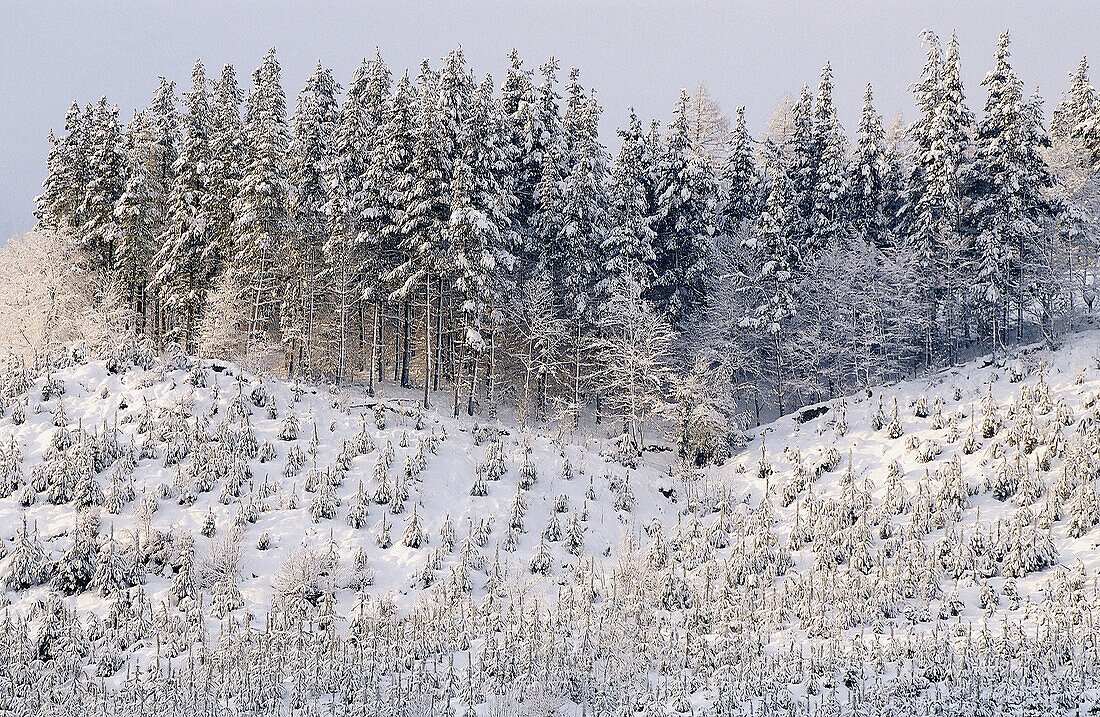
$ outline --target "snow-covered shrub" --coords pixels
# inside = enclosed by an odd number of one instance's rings
[[[272,581],[274,591],[272,602],[284,615],[293,620],[300,620],[315,615],[323,594],[322,581],[330,575],[329,562],[324,551],[315,546],[306,544],[300,547],[289,555],[276,571]]]
[[[895,397],[894,401],[892,417],[886,427],[887,434],[890,439],[897,439],[903,434],[903,430],[899,416],[897,399]]]
[[[422,527],[416,505],[403,533],[401,541],[404,546],[415,549],[420,547],[425,541],[426,535]]]
[[[929,462],[936,458],[943,450],[937,442],[930,440],[925,440],[917,447],[915,457],[920,462]]]
[[[524,451],[524,456],[519,469],[519,485],[521,489],[528,490],[533,487],[537,479],[537,470],[531,456],[530,451]]]
[[[881,392],[878,398],[878,403],[877,408],[871,420],[871,426],[874,431],[880,430],[887,424],[887,418],[884,410]]]
[[[734,437],[738,432],[727,416],[709,403],[700,403],[693,408],[683,421],[679,443],[679,449],[683,458],[697,467],[722,464],[729,458],[735,441]]]
[[[541,540],[529,562],[529,568],[531,573],[536,574],[547,574],[551,571],[552,559],[548,546],[546,546],[545,541]]]
[[[815,469],[818,475],[835,470],[839,465],[841,461],[841,456],[838,450],[834,447],[829,447],[824,452],[818,462]]]

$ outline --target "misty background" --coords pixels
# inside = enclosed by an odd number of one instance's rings
[[[277,47],[289,107],[319,58],[346,87],[357,64],[377,46],[395,75],[426,57],[435,61],[460,44],[478,77],[490,72],[499,87],[513,46],[533,69],[552,54],[560,60],[563,81],[570,66],[581,68],[583,85],[595,88],[605,110],[600,134],[611,149],[632,105],[641,117],[669,120],[681,88],[693,89],[703,82],[728,114],[744,104],[751,133],[760,134],[779,99],[808,83],[815,88],[821,66],[829,59],[836,79],[835,101],[848,136],[854,135],[866,82],[874,84],[876,107],[887,121],[900,110],[908,120],[913,113],[908,85],[916,79],[925,58],[919,35],[924,27],[937,31],[945,45],[953,29],[959,33],[968,104],[979,115],[986,95],[978,83],[992,66],[997,37],[1005,29],[1012,31],[1012,63],[1029,90],[1039,86],[1048,116],[1082,54],[1099,54],[1100,6],[1089,1],[1061,2],[772,2],[744,0],[721,3],[644,1],[448,2],[336,2],[331,0],[242,2],[195,0],[64,2],[53,0],[3,0],[0,10],[0,241],[32,228],[34,201],[46,172],[47,131],[61,128],[65,111],[74,98],[83,105],[105,94],[128,122],[133,110],[147,105],[160,75],[176,80],[179,93],[187,88],[194,59],[201,58],[212,75],[226,62],[234,64],[244,84],[268,47]]]

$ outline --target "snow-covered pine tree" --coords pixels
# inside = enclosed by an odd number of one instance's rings
[[[162,245],[155,259],[156,268],[153,283],[162,298],[164,315],[162,320],[168,337],[179,342],[189,351],[194,351],[197,326],[201,316],[206,292],[214,277],[203,259],[209,243],[208,230],[211,225],[211,202],[213,195],[209,174],[212,158],[210,101],[208,84],[203,64],[197,60],[193,68],[191,90],[184,95],[183,132],[178,156],[172,168],[174,180],[170,190]]]
[[[248,97],[244,134],[246,149],[245,165],[233,207],[237,252],[230,258],[228,269],[243,289],[249,310],[245,320],[248,341],[247,354],[264,350],[273,341],[277,318],[280,278],[291,230],[288,211],[289,188],[287,158],[289,138],[286,116],[286,97],[280,82],[281,70],[273,47],[253,74],[253,87]]]
[[[369,358],[364,362],[368,372],[368,392],[373,394],[376,379],[381,380],[385,373],[386,356],[385,319],[388,292],[383,276],[393,260],[392,248],[387,240],[387,233],[394,220],[387,194],[392,189],[393,165],[386,154],[388,150],[386,130],[394,113],[394,99],[392,95],[392,74],[378,51],[369,66],[365,114],[368,157],[367,174],[358,202],[364,209],[364,221],[361,225],[358,238],[364,249],[362,271],[366,283],[361,288],[361,298],[372,303],[371,313]]]
[[[1050,142],[1041,126],[1041,108],[1024,96],[1022,83],[1009,63],[1009,34],[1001,34],[996,55],[996,66],[982,81],[988,92],[984,115],[978,124],[973,165],[968,175],[968,192],[972,197],[968,219],[975,234],[974,275],[979,300],[987,313],[987,326],[994,353],[1007,340],[1009,302],[1015,302],[1017,338],[1022,333],[1026,286],[1025,271],[1035,260],[1037,243],[1053,210],[1043,192],[1054,182],[1039,148]]]
[[[687,118],[688,94],[682,90],[674,119],[658,158],[656,176],[656,213],[654,219],[655,280],[648,298],[675,326],[705,300],[707,264],[713,232],[713,211],[716,200],[716,179],[708,164],[691,150]]]
[[[1059,102],[1053,110],[1050,126],[1050,137],[1057,139],[1065,139],[1075,135],[1083,136],[1091,127],[1091,122],[1100,110],[1100,99],[1090,81],[1087,57],[1083,56],[1075,70],[1070,73],[1071,81],[1068,91],[1063,94]]]
[[[604,259],[604,275],[598,288],[602,297],[610,295],[612,285],[632,283],[641,287],[642,292],[649,292],[653,278],[652,269],[655,258],[653,247],[654,235],[652,224],[655,209],[653,159],[649,154],[644,131],[641,123],[631,107],[628,126],[618,132],[622,142],[610,175],[609,193],[610,199],[608,232],[601,248]]]
[[[966,105],[960,70],[958,44],[954,35],[946,58],[935,34],[927,30],[923,36],[928,46],[927,60],[914,91],[920,118],[910,127],[911,163],[906,196],[901,209],[907,250],[913,257],[919,271],[917,288],[922,306],[918,323],[924,338],[925,362],[932,362],[944,344],[950,351],[958,319],[953,313],[958,293],[965,288],[966,279],[959,269],[963,252],[962,223],[963,192],[961,182],[966,163],[973,122],[972,116]]]
[[[58,137],[51,131],[49,135],[50,147],[47,157],[47,176],[43,184],[43,193],[35,198],[36,205],[35,216],[39,227],[64,231],[71,231],[81,226],[80,207],[89,170],[87,126],[79,103],[74,101],[65,115],[63,135]]]
[[[323,279],[326,270],[324,248],[331,238],[331,225],[326,210],[330,202],[329,180],[335,156],[334,136],[337,120],[336,93],[339,89],[330,71],[319,64],[298,98],[293,124],[293,138],[288,151],[291,192],[290,197],[290,219],[293,228],[282,274],[284,278],[280,308],[280,329],[290,373],[316,377],[325,366],[320,338],[326,295]]]
[[[200,581],[196,558],[194,537],[190,533],[181,532],[178,537],[179,552],[173,568],[174,572],[171,583],[170,594],[178,603],[186,600],[197,601],[199,597]]]
[[[843,199],[846,189],[846,161],[847,151],[846,140],[839,122],[833,100],[833,78],[830,64],[826,63],[822,70],[817,97],[814,106],[812,125],[813,148],[812,169],[813,176],[810,229],[813,249],[818,250],[831,244],[846,235]]]
[[[764,146],[764,172],[769,188],[758,227],[746,241],[746,247],[754,253],[757,275],[751,278],[752,293],[761,299],[746,307],[748,311],[742,321],[746,327],[763,335],[766,359],[764,371],[774,389],[780,416],[784,413],[784,396],[790,376],[790,322],[796,311],[797,282],[795,275],[802,261],[798,243],[798,198],[789,175],[791,168],[781,149],[769,139]]]
[[[469,117],[466,121],[468,134],[460,157],[456,160],[449,189],[451,212],[449,223],[451,257],[448,262],[452,268],[456,301],[463,318],[459,364],[459,371],[464,375],[454,377],[454,415],[458,416],[461,391],[466,390],[466,413],[473,415],[477,374],[489,348],[486,340],[492,336],[493,308],[501,303],[502,275],[512,263],[511,246],[512,219],[516,203],[512,188],[511,165],[504,125],[492,97],[491,78],[474,91]]]
[[[514,166],[514,183],[517,200],[516,223],[520,231],[519,242],[516,248],[517,275],[526,279],[543,258],[542,237],[549,233],[545,222],[555,209],[539,197],[550,198],[543,183],[560,172],[562,128],[557,79],[559,64],[556,58],[551,57],[539,67],[541,80],[538,86],[534,85],[532,72],[524,69],[517,52],[512,50],[506,79],[502,86],[501,108],[507,123]]]
[[[153,94],[148,111],[155,126],[158,141],[161,145],[161,156],[160,177],[165,186],[170,186],[173,175],[173,167],[178,156],[181,130],[179,112],[177,107],[176,82],[160,76],[156,90]]]
[[[331,226],[327,243],[324,247],[326,259],[331,272],[328,281],[334,312],[333,349],[335,376],[338,381],[346,380],[351,352],[351,320],[360,292],[358,268],[360,264],[359,230],[363,221],[362,182],[370,167],[371,128],[367,116],[370,65],[365,59],[358,67],[339,110],[332,141],[332,162],[330,166],[328,215]]]
[[[94,535],[89,535],[83,521],[78,519],[77,523],[70,531],[72,544],[52,566],[51,586],[65,595],[76,595],[84,591],[91,582],[95,570],[96,550]]]
[[[515,164],[513,172],[513,182],[517,203],[517,222],[521,228],[527,228],[535,209],[535,189],[541,175],[541,163],[538,154],[541,150],[544,139],[538,119],[535,91],[531,70],[525,69],[517,50],[513,48],[508,54],[509,67],[501,87],[501,110],[510,147],[509,153]]]
[[[814,190],[816,183],[816,146],[814,134],[814,107],[813,96],[807,84],[802,86],[798,99],[790,110],[790,125],[785,135],[770,135],[775,149],[780,150],[781,154],[771,155],[770,159],[782,158],[788,183],[783,195],[787,208],[788,232],[806,261],[810,261],[817,249],[812,232]],[[762,165],[767,166],[771,148],[765,147],[762,158]]]
[[[77,237],[80,246],[87,250],[95,266],[110,270],[115,268],[119,226],[114,213],[115,205],[125,188],[126,172],[126,161],[122,127],[119,121],[118,106],[109,104],[106,96],[102,98],[84,114],[87,125],[87,172],[78,213],[82,220]]]
[[[847,196],[848,220],[856,231],[862,234],[866,240],[879,247],[886,245],[889,225],[887,214],[887,187],[890,168],[887,160],[885,133],[881,116],[874,110],[872,86],[868,84],[864,93],[863,108],[858,130],[858,138],[847,181]]]
[[[737,116],[729,141],[729,149],[722,172],[725,195],[721,213],[723,230],[730,233],[737,232],[744,221],[754,219],[759,211],[761,200],[761,183],[754,156],[754,142],[747,129],[745,118],[745,108],[742,106],[737,108]]]
[[[566,86],[567,102],[563,117],[564,157],[565,165],[559,174],[562,178],[559,234],[546,253],[554,284],[559,295],[558,306],[569,326],[567,341],[570,368],[567,383],[571,387],[566,409],[573,428],[578,425],[583,393],[588,377],[588,352],[591,342],[589,337],[598,307],[596,292],[600,277],[598,251],[606,234],[607,196],[607,153],[598,140],[598,124],[601,110],[595,98],[581,88],[578,70],[572,69]]]
[[[1100,100],[1088,76],[1088,61],[1083,57],[1076,71],[1071,73],[1072,84],[1055,109],[1051,125],[1052,146],[1045,153],[1056,181],[1051,194],[1061,204],[1057,239],[1061,240],[1061,266],[1055,269],[1056,261],[1049,262],[1052,269],[1072,277],[1073,290],[1068,294],[1068,308],[1073,309],[1078,293],[1086,310],[1091,311],[1096,294],[1093,280],[1097,243],[1100,232],[1097,228],[1097,206],[1100,202],[1100,192],[1094,171],[1100,148]],[[1051,233],[1050,240],[1056,240],[1055,234]]]
[[[1090,167],[1095,168],[1100,162],[1100,98],[1089,80],[1087,59],[1083,56],[1077,69],[1072,75],[1071,87],[1054,111],[1051,123],[1051,135],[1058,139],[1072,138],[1082,149],[1084,162]]]
[[[394,183],[400,193],[396,202],[399,207],[397,232],[403,260],[389,275],[396,285],[390,296],[391,300],[408,302],[421,296],[423,301],[423,405],[428,407],[432,376],[434,313],[436,309],[438,285],[448,252],[443,228],[449,216],[446,194],[449,161],[441,141],[455,131],[453,115],[447,110],[462,107],[469,99],[472,85],[464,68],[461,53],[453,53],[438,77],[424,61],[418,78],[419,126],[409,164]]]
[[[211,161],[208,173],[208,181],[211,194],[209,212],[211,224],[207,232],[207,245],[202,259],[215,277],[223,272],[229,256],[236,246],[231,233],[234,220],[233,209],[246,159],[245,141],[241,116],[241,106],[245,95],[238,85],[235,68],[230,63],[222,67],[220,78],[214,80],[211,101]]]
[[[163,236],[168,189],[163,182],[162,170],[164,149],[150,113],[146,110],[135,114],[126,131],[127,157],[127,179],[124,191],[116,204],[115,212],[119,225],[117,265],[121,280],[125,283],[128,307],[134,318],[134,330],[144,331],[146,315],[146,288],[150,280],[159,239]]]

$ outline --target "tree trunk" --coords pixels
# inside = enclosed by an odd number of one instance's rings
[[[379,306],[376,301],[373,306],[371,334],[371,339],[370,360],[368,374],[368,395],[375,396],[375,375],[377,360],[377,356],[379,345],[378,339],[379,333]]]
[[[378,329],[378,345],[377,380],[379,384],[384,380],[385,362],[385,347],[386,347],[384,330],[386,318],[385,311],[385,303],[380,300],[378,303],[379,316]]]
[[[410,387],[410,369],[409,365],[411,349],[411,300],[405,299],[404,310],[401,368],[400,385],[404,388]]]
[[[424,334],[425,338],[424,357],[425,368],[423,392],[423,404],[424,408],[429,408],[429,390],[432,371],[432,343],[431,328],[432,322],[431,311],[432,307],[431,294],[432,283],[430,278],[430,274],[426,269],[425,276],[425,283],[426,295],[425,300],[425,323]]]
[[[433,390],[438,392],[440,384],[440,372],[442,365],[442,349],[443,323],[443,284],[442,275],[438,280],[436,322],[436,351],[433,374]]]
[[[474,416],[474,404],[476,392],[476,381],[479,365],[479,354],[475,354],[473,361],[472,370],[470,371],[469,388],[469,392],[467,398],[467,416]]]
[[[458,366],[452,371],[453,395],[454,400],[453,407],[453,417],[457,418],[459,416],[460,394],[461,386],[463,382],[461,375],[465,365],[466,343],[465,339],[466,333],[465,322],[462,334],[463,338],[462,343],[461,354],[458,360]],[[473,387],[471,386],[471,392]]]
[[[490,332],[489,363],[487,369],[488,397],[490,417],[496,417],[495,392],[495,351],[496,347],[495,338],[495,323]],[[492,316],[492,310],[489,315]]]

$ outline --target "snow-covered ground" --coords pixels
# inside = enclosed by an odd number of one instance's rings
[[[1094,480],[1100,472],[1100,331],[1073,336],[1058,352],[1027,348],[1003,365],[974,363],[812,407],[754,431],[750,443],[723,466],[685,470],[673,450],[650,450],[631,471],[605,457],[611,444],[595,431],[571,439],[478,418],[450,418],[445,393],[428,412],[394,390],[374,399],[355,387],[337,391],[245,376],[222,362],[134,367],[81,362],[22,386],[18,371],[7,371],[8,405],[0,422],[0,537],[7,622],[0,631],[0,657],[8,667],[0,702],[45,675],[54,696],[83,683],[83,707],[114,694],[116,711],[135,710],[134,685],[165,678],[160,660],[186,661],[194,688],[194,654],[227,654],[259,637],[231,637],[244,627],[342,636],[333,657],[305,688],[286,642],[250,653],[279,664],[262,705],[350,704],[358,687],[316,676],[350,663],[356,634],[398,645],[406,665],[372,656],[371,699],[431,694],[432,713],[443,703],[485,714],[559,709],[580,714],[665,709],[722,711],[751,703],[776,715],[861,708],[871,714],[908,700],[912,711],[1014,708],[1027,700],[1055,713],[1091,704],[1097,673],[1094,623],[1100,511]],[[210,659],[221,686],[201,693],[242,711],[248,684],[228,690],[233,669]],[[58,574],[77,551],[78,533],[90,537],[87,568],[72,591]],[[543,691],[521,704],[514,684]],[[421,672],[436,678],[417,694],[412,681]],[[982,691],[999,680],[1013,687],[998,695]],[[119,624],[125,614],[141,629]]]

